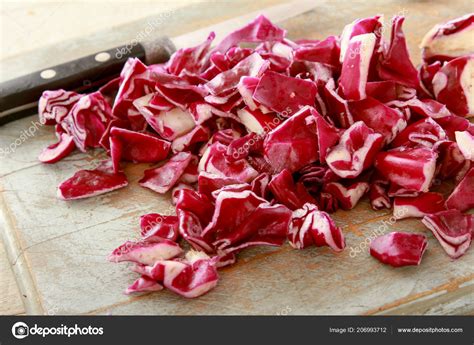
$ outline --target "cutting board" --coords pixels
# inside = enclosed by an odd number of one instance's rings
[[[0,176],[2,235],[10,263],[27,313],[42,314],[258,314],[277,315],[312,314],[469,314],[474,312],[474,253],[473,249],[455,262],[447,256],[428,230],[416,219],[394,221],[389,211],[373,212],[365,199],[353,211],[337,211],[333,217],[346,236],[347,249],[339,254],[325,248],[310,248],[299,251],[285,245],[279,248],[255,248],[242,251],[236,264],[221,270],[219,285],[208,294],[193,300],[186,300],[167,291],[131,296],[124,295],[123,291],[136,277],[126,264],[113,264],[106,261],[106,256],[119,244],[139,237],[138,217],[151,211],[170,215],[174,212],[167,195],[161,196],[139,186],[137,182],[147,165],[127,165],[125,170],[131,184],[124,189],[94,198],[70,202],[56,199],[56,186],[79,169],[92,168],[104,155],[98,150],[83,154],[77,152],[55,165],[40,164],[36,158],[41,149],[55,140],[52,128],[39,125],[35,116],[0,127],[0,148],[13,147],[14,151],[1,159]],[[412,58],[418,63],[421,56],[417,46],[424,33],[437,23],[472,11],[472,2],[452,0],[448,1],[382,1],[374,2],[317,1],[314,10],[279,24],[288,30],[290,38],[323,38],[331,34],[339,34],[344,25],[357,18],[383,13],[387,24],[394,13],[406,15],[405,30]],[[375,261],[368,253],[367,244],[374,231],[404,231],[424,233],[429,237],[428,249],[420,266],[395,269]],[[201,4],[178,10],[167,24],[164,33],[174,35],[272,4],[278,1],[244,2]],[[139,23],[132,24],[97,35],[91,40],[83,39],[81,50],[76,43],[65,43],[51,55],[46,49],[38,53],[39,60],[31,63],[40,66],[57,58],[59,50],[71,55],[68,45],[76,47],[74,53],[91,52],[97,44],[112,45],[136,34]],[[4,291],[4,280],[0,280]]]

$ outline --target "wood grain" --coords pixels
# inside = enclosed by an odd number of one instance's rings
[[[55,198],[56,185],[80,168],[91,168],[104,155],[97,150],[86,154],[76,153],[54,166],[39,164],[36,159],[38,152],[55,138],[51,127],[38,127],[32,136],[14,147],[14,152],[3,158],[0,167],[0,183],[4,221],[3,236],[7,241],[10,263],[21,264],[22,270],[15,269],[16,278],[31,297],[24,302],[28,313],[87,314],[335,314],[473,314],[474,251],[470,251],[457,261],[451,261],[433,237],[418,220],[403,220],[387,226],[384,231],[400,230],[426,233],[429,238],[428,249],[420,266],[395,269],[381,264],[368,255],[366,239],[390,220],[388,211],[373,212],[365,200],[350,212],[338,211],[333,217],[345,232],[348,248],[338,255],[325,248],[309,248],[303,251],[292,250],[288,245],[278,248],[256,248],[243,251],[236,265],[222,270],[218,287],[210,293],[196,300],[186,300],[166,291],[138,296],[126,296],[121,291],[137,277],[123,264],[110,264],[104,259],[112,249],[126,240],[138,238],[138,216],[147,212],[173,213],[168,196],[160,196],[138,186],[137,182],[147,165],[126,165],[126,172],[131,182],[127,188],[88,200],[64,202]],[[410,51],[415,61],[419,61],[418,43],[425,32],[438,22],[459,16],[471,10],[469,2],[455,0],[450,2],[438,1],[380,1],[370,2],[320,1],[314,11],[282,23],[291,38],[322,38],[330,34],[339,34],[344,25],[356,18],[383,13],[388,24],[391,15],[403,13],[406,17],[405,28]],[[164,33],[177,34],[264,6],[278,1],[214,3],[176,11],[176,18],[168,24]],[[111,44],[121,36],[132,37],[140,26],[136,23],[81,41],[85,43],[84,54],[101,43]],[[0,148],[10,147],[37,119],[31,117],[0,128]],[[43,50],[36,65],[45,64],[51,54]],[[78,49],[77,42],[71,45]]]
[[[18,287],[14,276],[9,263],[4,247],[2,243],[0,243],[0,292],[1,290],[0,299],[0,315],[15,315],[24,313],[25,311]]]

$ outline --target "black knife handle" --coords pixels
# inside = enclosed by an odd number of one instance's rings
[[[86,92],[100,86],[119,75],[126,60],[131,57],[135,57],[147,63],[158,63],[167,61],[172,51],[169,38],[162,38],[144,46],[143,44],[126,45],[106,50],[65,63],[41,70],[15,79],[9,80],[0,84],[0,125],[32,114],[43,91],[48,90],[60,89],[73,90],[79,92]]]

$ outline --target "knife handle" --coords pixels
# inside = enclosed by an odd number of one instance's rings
[[[164,62],[168,60],[172,51],[172,42],[166,38],[162,38],[150,43],[139,43],[121,46],[106,50],[68,62],[61,64],[14,79],[6,81],[0,84],[0,125],[32,114],[43,91],[48,90],[60,89],[73,90],[79,92],[86,92],[102,85],[119,75],[127,58],[136,57],[148,64]]]

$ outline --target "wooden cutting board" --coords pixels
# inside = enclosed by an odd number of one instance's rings
[[[36,125],[37,117],[30,117],[0,128],[0,148],[13,147],[15,151],[0,160],[0,190],[2,236],[13,272],[27,313],[48,314],[257,314],[281,315],[302,314],[465,314],[474,312],[474,253],[472,249],[460,259],[453,262],[419,220],[405,220],[394,222],[388,211],[373,212],[365,200],[350,212],[339,211],[333,215],[336,223],[344,229],[348,249],[337,254],[326,248],[309,248],[299,252],[286,245],[280,248],[254,248],[242,252],[236,265],[221,270],[218,287],[199,299],[187,300],[166,291],[129,297],[121,292],[137,277],[125,264],[113,264],[106,261],[107,254],[122,242],[139,237],[138,217],[146,212],[173,213],[168,196],[160,196],[136,184],[147,165],[128,165],[125,169],[131,183],[127,188],[95,198],[71,202],[60,201],[55,196],[57,184],[79,169],[92,168],[103,155],[99,150],[86,154],[76,153],[54,165],[40,164],[36,158],[41,149],[55,140],[52,128]],[[420,55],[417,46],[424,33],[437,23],[472,11],[472,4],[464,0],[447,1],[376,1],[320,1],[313,11],[280,24],[289,31],[290,38],[323,38],[331,34],[339,34],[344,25],[357,18],[383,13],[388,24],[392,14],[406,15],[405,30],[413,59],[419,63]],[[426,233],[430,241],[421,266],[394,269],[380,263],[369,256],[367,246],[368,240],[376,229],[387,232],[399,230]],[[162,31],[166,34],[175,35],[279,2],[275,1],[252,2],[244,1],[196,5],[176,11]],[[28,66],[43,67],[56,61],[114,45],[134,36],[142,23],[133,23],[120,29],[111,30],[81,41],[59,45],[53,52],[44,49],[38,52],[39,61],[32,61]],[[26,64],[26,59],[11,62],[12,70]],[[0,279],[2,292],[12,279]],[[19,296],[15,289],[8,288],[12,296]],[[0,308],[6,313],[18,309]]]

